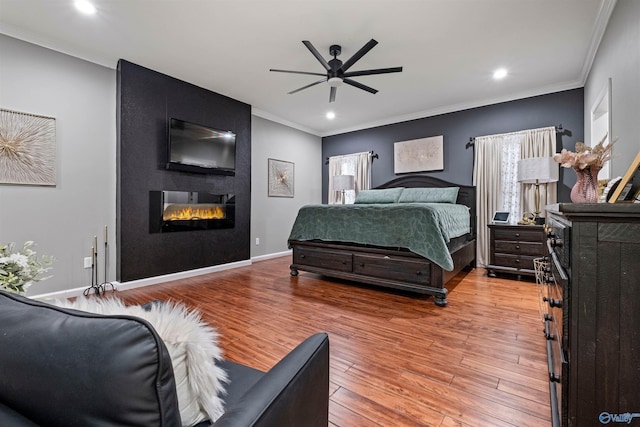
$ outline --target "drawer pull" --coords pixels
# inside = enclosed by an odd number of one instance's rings
[[[520,233],[515,233],[515,237],[520,237]]]
[[[300,255],[301,260],[302,259],[306,258],[306,255],[302,254],[303,255]]]
[[[561,308],[563,304],[562,305],[562,300],[544,297],[543,296],[543,301],[546,302],[548,302],[550,307],[556,307]]]
[[[550,245],[552,248],[556,248],[563,247],[563,245],[564,243],[562,239],[557,238],[554,238],[550,239]]]
[[[364,263],[360,263],[360,266],[363,267],[366,265]]]
[[[515,248],[515,249],[519,250],[520,249],[520,245],[516,245]]]
[[[559,383],[560,381],[561,380],[560,375],[554,373],[550,373],[550,381],[553,382]]]
[[[419,269],[417,272],[416,270],[416,275],[420,276],[422,273]]]
[[[515,259],[515,263],[520,263],[520,260],[519,259]]]

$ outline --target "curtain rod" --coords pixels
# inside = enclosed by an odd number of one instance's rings
[[[473,146],[474,146],[476,137],[470,137],[468,142],[465,145],[465,149],[467,149]],[[556,133],[560,133],[564,132],[564,128],[563,128],[562,124],[557,125],[559,126],[555,126],[555,129]]]
[[[374,160],[379,158],[379,155],[372,150],[368,153],[371,154],[372,162],[372,164]],[[323,164],[329,164],[329,157],[326,157],[325,163]]]

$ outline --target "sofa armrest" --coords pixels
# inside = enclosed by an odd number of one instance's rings
[[[0,291],[0,404],[10,408],[15,414],[4,410],[0,415],[7,418],[16,414],[26,417],[35,424],[53,427],[112,425],[173,427],[181,424],[170,355],[161,338],[148,322],[131,316],[117,315],[109,316],[62,308],[18,295]],[[0,426],[11,425],[0,421]]]
[[[237,401],[232,403],[221,417],[212,425],[216,427],[278,426],[304,426],[308,427],[319,426],[326,427],[328,423],[329,361],[329,340],[326,333],[318,333],[306,339],[280,361]]]
[[[12,409],[0,403],[0,426],[7,427],[37,427],[38,425],[20,414],[16,412]]]

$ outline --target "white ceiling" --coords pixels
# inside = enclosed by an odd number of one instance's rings
[[[81,15],[74,9],[73,0],[0,0],[0,32],[115,69],[119,57],[252,105],[255,114],[322,136],[583,86],[586,77],[615,0],[208,0],[93,0],[98,12],[92,16]],[[327,60],[331,44],[343,45],[341,59],[345,61],[372,37],[380,43],[349,70],[403,66],[403,73],[357,77],[353,79],[380,90],[374,95],[347,85],[338,88],[336,102],[329,103],[329,87],[325,82],[292,95],[286,93],[320,79],[314,76],[268,72],[270,68],[319,72],[325,70],[300,41],[309,40]],[[508,67],[509,77],[495,82],[491,76],[497,67]],[[331,122],[324,117],[328,110],[335,110],[336,118]]]

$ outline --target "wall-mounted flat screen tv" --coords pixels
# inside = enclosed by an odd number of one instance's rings
[[[171,117],[169,125],[169,141],[167,169],[198,173],[234,175],[235,171],[236,134],[230,131],[216,129],[177,119]]]

